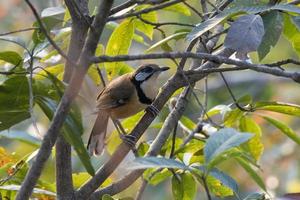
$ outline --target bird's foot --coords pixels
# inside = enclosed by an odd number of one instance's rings
[[[136,146],[135,148],[136,141],[136,137],[131,135],[121,134],[119,134],[120,137],[123,142],[128,145],[135,155],[136,155],[137,151]]]
[[[150,105],[146,108],[146,112],[150,112],[154,117],[158,115],[160,111],[154,106],[152,104]]]

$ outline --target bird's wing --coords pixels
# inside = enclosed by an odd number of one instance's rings
[[[102,91],[98,97],[97,102],[97,109],[101,110],[104,109],[109,109],[118,107],[123,105],[127,103],[133,95],[135,90],[135,89],[134,85],[130,82],[128,75],[124,75],[116,79],[109,83],[106,88]]]

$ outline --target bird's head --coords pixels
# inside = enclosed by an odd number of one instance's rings
[[[143,82],[149,79],[156,79],[161,73],[161,72],[165,71],[169,69],[169,67],[159,67],[158,65],[154,64],[144,64],[146,65],[142,65],[134,72],[133,77],[133,79],[138,82]]]

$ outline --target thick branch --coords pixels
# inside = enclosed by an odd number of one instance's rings
[[[44,138],[39,151],[34,162],[28,172],[18,194],[16,198],[18,200],[28,199],[29,198],[36,183],[41,173],[45,163],[50,155],[52,147],[55,143],[56,139],[70,108],[72,102],[75,98],[79,91],[85,74],[87,70],[91,63],[89,58],[94,55],[98,42],[103,30],[111,7],[113,3],[113,0],[106,0],[102,2],[98,9],[97,14],[94,21],[92,25],[93,27],[97,27],[97,29],[90,31],[87,39],[85,43],[83,51],[80,57],[78,66],[81,68],[76,69],[71,79],[70,83],[66,89],[63,96],[48,130]]]
[[[71,150],[71,145],[66,142],[62,135],[59,135],[56,144],[56,184],[57,198],[67,200],[75,199],[72,176]],[[88,30],[88,26],[85,21],[80,14],[77,13],[76,7],[73,6],[73,3],[79,3],[78,0],[74,1],[70,0],[65,0],[66,5],[70,12],[72,19],[72,28],[70,44],[68,52],[68,57],[76,62],[79,57],[84,44],[84,39],[86,36]],[[63,81],[67,83],[70,81],[74,67],[71,63],[67,61],[65,66],[64,73]],[[81,1],[81,9],[85,10],[85,12],[88,12],[87,1],[83,0],[85,1]]]

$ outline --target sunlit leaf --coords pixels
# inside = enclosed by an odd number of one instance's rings
[[[292,45],[293,49],[295,50],[298,55],[300,55],[300,48],[298,44],[300,43],[300,31],[297,27],[293,22],[291,18],[291,16],[285,14],[284,17],[284,26],[283,33],[284,35],[287,39]]]
[[[300,117],[300,106],[295,104],[284,103],[280,102],[258,102],[257,104],[256,102],[255,109],[258,110],[264,110],[276,112],[286,114]]]
[[[151,40],[152,40],[153,34],[154,26],[145,22],[138,18],[137,17],[134,21],[135,25],[135,28],[139,31],[144,34]],[[155,11],[153,12],[151,12],[143,14],[139,17],[146,21],[152,23],[156,23],[157,21],[157,15]],[[150,7],[149,5],[143,5],[141,6],[136,7],[137,12],[139,10],[141,10]]]
[[[189,33],[187,32],[178,32],[180,33],[176,33],[165,38],[161,40],[154,44],[145,51],[148,52],[149,52],[164,44],[165,44],[170,41],[173,40],[178,40],[176,39],[184,37]]]
[[[183,14],[184,15],[189,16],[191,15],[191,11],[190,10],[187,6],[182,3],[177,3],[179,4],[176,4],[169,6],[163,9],[165,10],[174,12]]]
[[[107,45],[105,54],[109,56],[114,56],[122,54],[127,54],[131,45],[132,39],[133,39],[134,29],[134,21],[130,20],[125,20],[127,21],[122,22],[113,32],[110,37]],[[109,79],[111,79],[117,75],[119,74],[119,72],[124,64],[123,62],[113,62],[111,63],[105,63],[105,68],[106,68]]]
[[[10,63],[14,65],[22,65],[22,60],[23,60],[21,56],[16,52],[12,51],[3,51],[5,52],[0,52],[0,60],[2,60],[6,62]]]
[[[168,178],[172,176],[172,172],[168,169],[156,170],[158,169],[146,169],[143,175],[144,179],[146,179],[148,183],[154,186],[160,183]]]
[[[243,132],[253,133],[254,135],[245,145],[249,151],[256,160],[260,160],[259,159],[263,152],[264,148],[264,147],[261,141],[261,136],[262,134],[261,129],[257,123],[251,118],[244,116],[240,119],[239,129]]]
[[[227,127],[231,127],[242,117],[243,113],[243,111],[242,111],[238,108],[232,110],[228,112],[226,112],[226,114],[224,116],[223,122],[224,120],[224,125]]]
[[[192,200],[195,198],[196,192],[196,183],[193,177],[190,173],[185,173],[181,174],[176,175],[178,176],[173,176],[172,181],[172,188],[173,196],[175,200]]]

